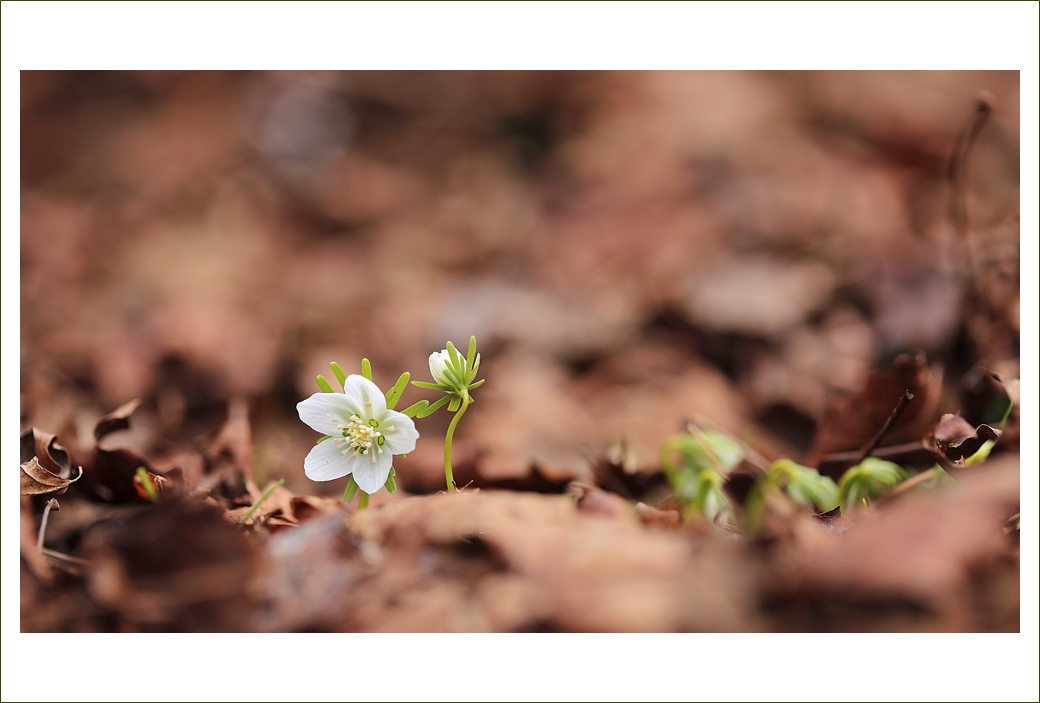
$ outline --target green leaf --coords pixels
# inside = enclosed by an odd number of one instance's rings
[[[362,376],[368,380],[373,382],[372,370],[370,361],[366,358],[361,359],[361,366]]]
[[[445,395],[423,410],[419,411],[416,416],[420,418],[425,418],[432,414],[437,410],[442,407],[453,398],[457,398],[457,396]]]
[[[349,477],[348,482],[343,497],[344,503],[349,504],[358,492],[359,488],[352,474]]]
[[[430,405],[427,400],[421,400],[405,409],[402,413],[409,417],[415,417]]]
[[[386,403],[388,409],[394,409],[403,392],[407,386],[410,376],[410,372],[404,372],[399,378],[397,382],[386,394]]]
[[[347,375],[342,369],[336,362],[330,362],[330,367],[335,376],[343,389],[345,390],[345,382]]]
[[[426,389],[445,391],[452,390],[449,386],[443,384],[418,381],[413,381],[415,382],[411,382],[414,386]]]
[[[397,490],[396,483],[392,475],[389,475],[384,485],[384,486],[389,493],[393,494]]]
[[[316,380],[317,384],[322,392],[329,393],[333,393],[334,391],[331,385],[322,375],[317,375]]]

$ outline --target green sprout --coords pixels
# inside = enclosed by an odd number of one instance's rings
[[[795,503],[824,512],[831,510],[839,504],[838,495],[838,487],[830,477],[822,475],[816,470],[800,465],[789,459],[781,459],[774,462],[767,471],[766,480],[784,490]]]
[[[859,464],[847,470],[843,475],[838,485],[838,501],[843,514],[847,513],[853,506],[862,503],[866,504],[883,496],[908,477],[907,472],[897,464],[874,457],[868,457]]]
[[[245,514],[239,523],[239,528],[245,525],[252,517],[263,503],[279,488],[284,485],[285,481],[283,477],[269,487],[249,509]]]
[[[687,522],[698,513],[711,523],[722,512],[731,509],[729,501],[722,488],[726,475],[743,460],[745,453],[744,447],[738,440],[719,432],[694,428],[693,434],[681,434],[670,437],[662,443],[660,457],[662,469],[683,509],[683,522]]]

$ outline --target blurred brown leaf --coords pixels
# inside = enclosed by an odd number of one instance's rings
[[[900,417],[889,429],[881,441],[880,447],[898,444],[922,438],[926,430],[938,417],[937,412],[942,399],[942,367],[938,364],[928,365],[924,353],[919,351],[900,355],[892,366],[872,373],[865,388],[858,394],[837,397],[831,401],[821,423],[807,460],[810,466],[818,466],[828,454],[859,449],[880,430],[905,392],[909,391],[913,397]]]
[[[83,549],[91,564],[88,575],[88,591],[95,602],[121,619],[137,625],[157,624],[189,631],[242,630],[249,605],[243,600],[248,580],[255,567],[255,553],[245,537],[224,519],[222,511],[202,503],[189,500],[173,500],[118,518],[91,531],[85,540]]]
[[[98,420],[94,429],[94,437],[96,441],[99,441],[105,436],[113,432],[129,428],[130,423],[129,418],[137,409],[140,405],[140,399],[135,399],[126,403],[107,415]]]
[[[1013,558],[1013,548],[1001,529],[1019,503],[1019,456],[1008,455],[986,462],[942,490],[912,493],[858,516],[855,527],[837,541],[820,541],[793,557],[795,566],[767,588],[771,608],[781,627],[810,630],[885,631],[892,628],[928,631],[965,631],[1007,626],[1012,621],[1017,630],[1017,618],[987,622],[974,606],[972,589],[978,575],[998,567],[1006,557]],[[1018,589],[1001,594],[999,605],[1003,612],[1018,612]]]

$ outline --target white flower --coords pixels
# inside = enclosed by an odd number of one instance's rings
[[[361,491],[371,494],[383,487],[389,475],[394,455],[407,454],[414,449],[419,435],[411,418],[399,412],[387,409],[384,395],[374,383],[359,375],[351,375],[344,381],[344,393],[317,393],[297,405],[301,420],[313,429],[330,437],[316,445],[305,458],[305,476],[316,481],[329,481],[351,474]]]
[[[456,385],[451,379],[448,373],[449,367],[450,355],[447,349],[441,351],[432,353],[429,358],[429,365],[432,378],[438,383],[450,386]]]

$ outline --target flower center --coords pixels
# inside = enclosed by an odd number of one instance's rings
[[[337,418],[333,418],[337,426],[341,430],[342,436],[333,438],[343,455],[351,451],[355,455],[371,455],[374,462],[376,453],[383,453],[382,445],[386,442],[383,434],[377,430],[379,423],[374,419],[366,422],[354,413],[346,424]],[[394,429],[390,427],[386,429]]]

